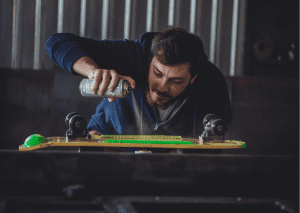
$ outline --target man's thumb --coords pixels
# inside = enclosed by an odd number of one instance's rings
[[[123,79],[129,82],[129,83],[134,90],[135,88],[136,82],[130,77],[128,76],[124,76]]]

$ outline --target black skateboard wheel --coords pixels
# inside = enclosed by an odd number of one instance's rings
[[[69,113],[66,117],[65,120],[66,125],[69,126],[69,122],[72,116],[73,118],[74,115],[78,115],[78,113],[74,112]]]
[[[78,115],[75,115],[71,117],[69,123],[69,128],[72,130],[77,132],[85,130],[86,126],[86,122],[84,118],[82,116]]]
[[[221,136],[225,135],[228,130],[228,129],[227,125],[225,121],[221,119],[217,119],[211,122],[211,130],[213,134],[217,136]]]
[[[203,120],[203,123],[204,127],[205,127],[207,123],[211,120],[214,120],[219,118],[215,115],[213,114],[209,114],[205,116]]]

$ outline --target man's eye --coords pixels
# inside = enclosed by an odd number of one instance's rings
[[[177,85],[184,83],[181,81],[172,81],[177,84],[179,84]]]
[[[161,76],[161,74],[154,71],[155,75],[160,76]]]

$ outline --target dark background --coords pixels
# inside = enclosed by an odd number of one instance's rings
[[[248,146],[242,150],[228,150],[223,153],[278,155],[298,155],[299,151],[299,17],[299,1],[270,1],[252,0],[247,2],[246,9],[244,56],[244,65],[240,75],[233,77],[228,75],[228,70],[222,61],[219,67],[226,77],[232,102],[233,112],[233,118],[227,138],[245,141]],[[46,137],[53,136],[64,136],[67,129],[64,120],[66,115],[71,112],[78,112],[88,120],[94,112],[96,106],[100,103],[102,99],[88,99],[81,97],[78,88],[81,77],[76,77],[45,59],[41,70],[33,70],[32,65],[26,65],[27,58],[32,58],[32,52],[21,55],[22,66],[18,69],[10,69],[10,57],[11,29],[6,22],[13,12],[12,1],[2,0],[1,5],[1,37],[0,46],[2,67],[0,80],[1,90],[1,105],[2,113],[0,149],[17,149],[29,135],[40,134]],[[261,34],[272,40],[272,52],[268,58],[263,60],[256,57],[253,48]],[[34,14],[25,11],[34,11],[34,1],[29,1],[22,8],[23,26],[31,26],[34,21]],[[100,40],[97,25],[101,24],[101,10],[98,17],[86,17],[96,21],[86,27],[87,37],[94,37]],[[115,5],[115,25],[110,27],[114,29],[111,39],[122,39],[122,31],[117,29],[124,27],[119,23],[118,11],[123,12],[122,5]],[[160,1],[160,21],[157,27],[160,31],[167,23],[167,11],[161,11],[166,5],[168,1]],[[140,22],[136,22],[135,27],[136,31],[131,35],[132,39],[138,38],[144,30],[141,22],[145,21],[145,16]],[[44,41],[56,31],[56,21],[43,27],[48,30],[44,35]],[[26,41],[26,33],[34,34],[30,27],[24,30],[20,45],[23,52],[30,41]],[[136,15],[137,19],[145,13],[145,1],[139,1],[140,10]],[[205,31],[202,35],[206,50],[208,50],[209,42],[207,42],[209,31]],[[64,32],[79,33],[78,27],[74,32],[71,25],[64,25]],[[57,6],[57,1],[46,1],[46,10]],[[67,1],[67,8],[71,8],[79,14],[78,5],[73,6],[72,1]],[[186,17],[182,11],[182,26],[188,28]],[[210,8],[205,10],[210,1],[203,1],[202,10],[210,12]],[[211,18],[206,16],[202,19],[200,32],[207,24],[204,20]],[[71,18],[68,14],[72,14],[78,24],[80,18],[69,11],[65,16]],[[233,1],[224,1],[223,5],[225,9],[231,5]],[[289,49],[294,52],[294,59],[290,60],[288,56]],[[51,20],[55,20],[58,12],[54,9]],[[267,51],[266,46],[260,45],[259,52]],[[41,43],[41,51],[45,51],[44,43]],[[283,56],[281,61],[277,60],[279,55]],[[224,48],[223,52],[229,52],[228,48]],[[294,49],[290,47],[293,41]]]

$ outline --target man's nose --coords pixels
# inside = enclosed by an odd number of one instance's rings
[[[163,79],[160,85],[159,90],[161,93],[168,92],[169,87],[168,84],[168,80],[167,79]]]

